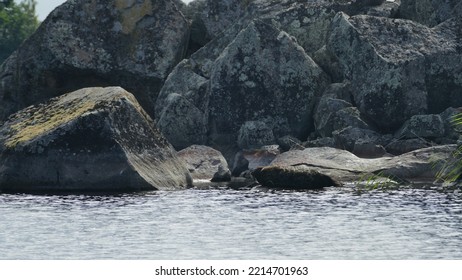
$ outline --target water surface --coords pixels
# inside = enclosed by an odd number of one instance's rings
[[[236,190],[228,188],[194,189],[171,192],[153,192],[117,195],[50,195],[0,194],[0,259],[462,259],[462,195],[453,191],[439,191],[431,189],[410,189],[368,192],[359,194],[350,187],[312,191],[294,192],[284,191],[264,192],[254,189]]]

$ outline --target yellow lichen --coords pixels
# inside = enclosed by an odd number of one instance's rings
[[[129,34],[135,29],[136,25],[141,19],[147,15],[152,15],[152,10],[153,8],[151,0],[146,0],[141,3],[132,3],[135,1],[127,0],[116,0],[115,3],[116,8],[121,11],[122,21],[122,32],[125,34]]]
[[[44,106],[35,111],[31,117],[26,120],[11,125],[12,134],[6,142],[5,145],[9,148],[13,148],[19,144],[32,140],[64,124],[93,109],[96,104],[92,101],[85,102],[79,102],[75,104],[70,104],[66,103],[61,106],[54,106],[52,107]]]

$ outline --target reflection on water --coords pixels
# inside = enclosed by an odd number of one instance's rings
[[[0,194],[0,259],[7,259],[462,259],[462,195],[451,191],[444,192],[428,189],[413,189],[369,192],[359,195],[350,188],[334,188],[321,191],[293,192],[284,191],[266,192],[255,190],[235,190],[227,188],[195,189],[172,192],[151,192],[139,194],[109,195],[80,195],[52,196]]]

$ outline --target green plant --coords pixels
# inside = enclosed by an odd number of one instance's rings
[[[443,162],[434,163],[434,167],[439,171],[436,174],[436,179],[447,184],[451,184],[459,182],[462,178],[462,146],[460,143],[456,150],[452,154],[451,158],[447,159]],[[451,122],[455,130],[459,132],[462,125],[462,112],[453,116]]]
[[[358,180],[355,186],[357,191],[361,193],[365,191],[382,190],[396,189],[401,185],[408,183],[408,182],[397,177],[385,173],[384,170],[376,173],[366,173],[361,176]]]
[[[15,50],[19,47],[19,45],[33,33],[37,28],[39,24],[35,10],[36,4],[36,0],[23,0],[18,4],[11,0],[0,0],[0,64]]]

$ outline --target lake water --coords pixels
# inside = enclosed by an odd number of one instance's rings
[[[50,195],[0,194],[0,259],[7,259],[462,259],[462,194],[452,191],[441,191],[424,188],[366,192],[359,195],[352,187],[332,188],[320,191],[291,192],[287,191],[265,192],[253,189],[238,190],[222,187],[207,189],[193,189],[171,192],[153,192],[117,195]]]

